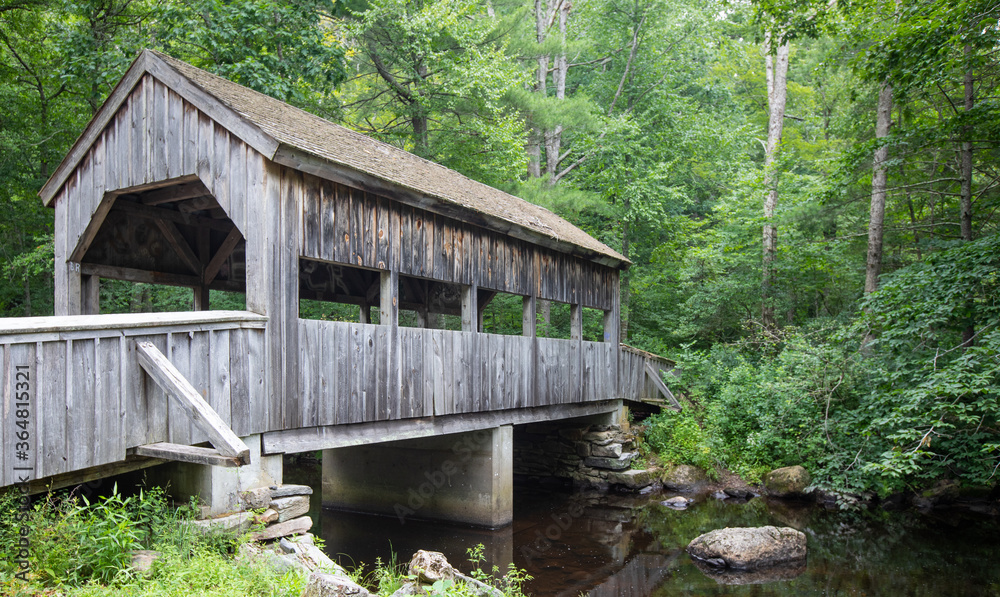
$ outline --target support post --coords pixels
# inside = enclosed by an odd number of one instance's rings
[[[359,323],[365,324],[370,323],[370,305],[366,302],[361,302],[359,309]]]
[[[478,288],[475,284],[463,286],[462,291],[461,313],[462,331],[469,332],[478,331],[479,327]]]
[[[200,287],[193,288],[194,300],[194,311],[208,311],[210,308],[210,293],[209,288],[204,286]]]
[[[523,301],[522,334],[527,337],[536,337],[537,315],[536,310],[537,306],[536,297],[532,296],[524,296]]]
[[[92,315],[100,313],[100,278],[95,275],[82,275],[80,279],[81,297],[81,307],[80,312],[84,315]]]
[[[394,326],[398,325],[398,289],[399,275],[397,271],[382,271],[380,279],[380,325],[389,325]]]
[[[619,322],[615,310],[605,310],[603,318],[604,338],[604,342],[619,344]]]
[[[570,339],[578,341],[582,340],[582,306],[578,303],[570,304],[570,317],[571,323],[570,328]]]
[[[210,308],[210,295],[208,283],[203,274],[202,279],[202,286],[193,289],[193,294],[194,298],[193,303],[195,311],[208,311]],[[204,273],[204,266],[210,259],[210,229],[203,228],[198,231],[197,246],[198,258],[202,265],[202,270]]]

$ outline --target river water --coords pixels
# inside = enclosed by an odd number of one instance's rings
[[[440,523],[407,520],[404,525],[394,518],[320,510],[318,498],[313,500],[314,531],[325,539],[327,553],[347,567],[363,564],[368,571],[377,558],[388,562],[394,552],[405,562],[418,548],[443,552],[455,567],[468,570],[466,549],[481,543],[485,548],[487,564],[505,569],[511,563],[535,577],[525,587],[535,597],[636,597],[685,595],[964,596],[1000,596],[1000,522],[996,518],[955,511],[928,513],[880,510],[849,512],[757,498],[744,503],[717,500],[708,495],[697,496],[688,510],[676,511],[659,504],[673,493],[639,496],[608,495],[516,486],[514,524],[505,529],[490,531]],[[720,527],[769,525],[796,527],[807,535],[809,555],[804,566],[755,577],[726,577],[702,571],[683,550],[695,536]],[[317,464],[286,465],[285,482],[310,484],[320,494],[320,473]]]

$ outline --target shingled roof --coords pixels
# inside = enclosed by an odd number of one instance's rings
[[[445,167],[316,116],[278,100],[197,68],[187,63],[156,51],[145,50],[129,71],[141,68],[156,76],[164,65],[234,112],[247,123],[260,131],[273,151],[265,156],[272,160],[285,146],[411,192],[445,205],[455,206],[483,216],[481,221],[507,224],[498,227],[516,236],[517,228],[527,232],[526,238],[542,237],[557,248],[612,265],[623,267],[629,263],[626,258],[551,211],[469,178]],[[39,194],[48,204],[61,182],[57,171]],[[84,142],[89,126],[76,145]],[[67,162],[73,158],[77,146],[67,157]]]

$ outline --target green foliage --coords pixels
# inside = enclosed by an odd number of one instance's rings
[[[643,423],[644,429],[644,444],[658,456],[661,461],[672,464],[687,464],[697,466],[707,471],[713,471],[716,463],[710,439],[707,433],[703,430],[690,405],[679,413],[669,410],[648,417]]]
[[[160,20],[160,38],[170,52],[236,82],[276,98],[304,107],[325,116],[336,115],[338,107],[330,92],[346,78],[345,52],[329,18],[332,4],[323,0],[300,0],[293,2],[262,0],[227,2],[216,0],[186,0],[182,2],[165,3]]]
[[[19,493],[12,491],[0,496],[0,539],[13,546],[22,527],[29,527],[31,582],[25,587],[55,587],[69,595],[151,595],[176,596],[195,594],[299,595],[302,579],[290,577],[279,579],[265,569],[232,565],[231,556],[239,539],[228,533],[203,534],[182,523],[192,519],[196,510],[192,505],[180,507],[171,506],[161,488],[141,489],[137,495],[123,496],[116,487],[110,495],[91,501],[71,493],[51,494],[35,502],[24,520],[18,504]],[[165,554],[156,564],[151,579],[135,577],[130,569],[132,550],[153,549]],[[18,568],[7,549],[0,563],[0,579],[11,579]]]
[[[867,466],[871,471],[892,480],[892,486],[908,480],[927,480],[954,475],[969,483],[984,484],[993,479],[1000,459],[994,448],[1000,435],[1000,276],[1000,233],[938,253],[887,278],[881,289],[870,297],[860,323],[876,334],[867,347],[881,364],[874,390],[879,402],[872,425],[881,431],[885,449]],[[969,327],[977,332],[971,344],[963,344],[963,332]]]
[[[33,522],[32,546],[38,580],[44,585],[80,585],[90,581],[106,584],[114,582],[130,563],[130,551],[139,545],[139,531],[131,515],[134,507],[133,498],[124,498],[115,491],[113,495],[100,499],[92,504],[85,498],[49,498],[37,505]]]
[[[251,565],[242,563],[236,566],[231,558],[210,549],[198,546],[188,552],[169,547],[163,549],[163,556],[155,563],[153,574],[148,578],[130,578],[115,586],[90,584],[65,591],[69,597],[187,597],[193,595],[209,597],[230,597],[234,595],[253,597],[297,597],[305,587],[305,578],[293,572],[281,576],[262,563]]]

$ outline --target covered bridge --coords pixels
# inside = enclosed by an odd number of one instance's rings
[[[2,486],[17,482],[14,467],[31,468],[32,479],[78,479],[150,457],[211,464],[243,464],[288,452],[318,450],[612,412],[626,399],[642,399],[663,391],[658,359],[619,346],[619,272],[629,265],[624,257],[551,212],[401,150],[349,130],[155,51],[140,54],[39,195],[55,212],[56,317],[0,321],[5,387]],[[98,316],[100,278],[191,287],[195,312]],[[483,309],[501,295],[514,295],[524,308],[521,335],[484,333]],[[30,379],[32,449],[25,460],[15,460],[16,375],[23,370]],[[569,305],[570,331],[566,338],[536,337],[536,311],[540,300]],[[302,318],[303,300],[356,305],[354,322]],[[210,290],[227,290],[244,296],[244,311],[210,311]],[[604,338],[584,339],[583,312],[596,309]]]

